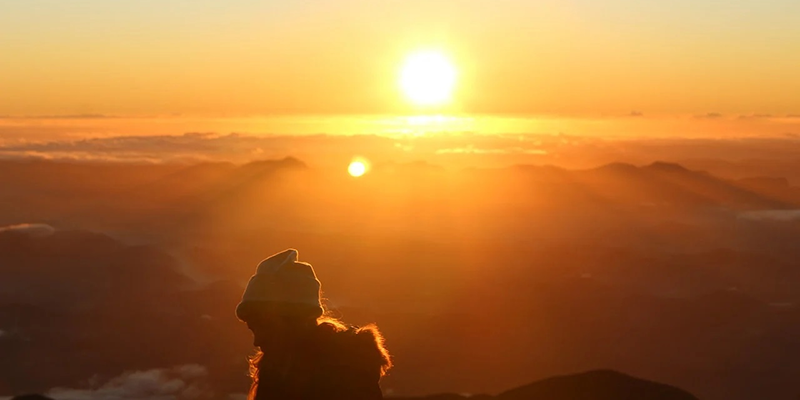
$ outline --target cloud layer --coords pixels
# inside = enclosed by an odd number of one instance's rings
[[[800,150],[800,137],[788,134],[771,138],[690,139],[678,137],[663,139],[617,139],[559,134],[482,134],[441,132],[429,135],[331,135],[323,134],[300,136],[280,135],[221,134],[196,132],[177,135],[96,137],[85,139],[0,143],[0,160],[63,160],[75,162],[160,163],[191,164],[201,162],[224,162],[243,163],[268,159],[297,158],[313,168],[344,168],[355,157],[367,158],[375,167],[387,163],[411,163],[421,161],[446,167],[502,167],[519,164],[552,165],[573,169],[588,168],[615,162],[643,164],[666,160],[731,178],[762,176],[786,177],[792,182],[800,182],[796,155]],[[751,160],[766,160],[755,167]]]
[[[46,395],[59,400],[157,400],[190,399],[202,399],[209,398],[214,394],[209,392],[203,379],[209,374],[205,367],[194,363],[170,368],[126,372],[96,387],[87,389],[61,388],[55,388],[49,391]]]

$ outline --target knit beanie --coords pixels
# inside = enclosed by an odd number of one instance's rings
[[[236,309],[236,316],[243,321],[247,318],[244,310],[255,303],[285,303],[306,305],[320,307],[319,293],[321,285],[311,265],[307,263],[297,261],[298,257],[298,251],[294,249],[288,249],[264,259],[258,266],[255,274],[251,277]]]

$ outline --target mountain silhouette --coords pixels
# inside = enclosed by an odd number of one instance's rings
[[[589,170],[574,173],[582,184],[599,195],[611,199],[628,203],[643,203],[664,204],[682,207],[690,206],[715,207],[725,207],[733,209],[770,209],[792,207],[789,203],[741,186],[732,181],[720,179],[701,171],[692,171],[676,163],[656,162],[640,168],[629,164],[616,163]]]
[[[598,370],[574,375],[560,376],[546,379],[518,388],[500,394],[496,399],[503,400],[639,400],[643,399],[654,400],[697,400],[696,397],[681,389],[671,386],[635,378],[618,372],[607,370]]]
[[[459,400],[463,399],[482,400],[631,400],[698,400],[694,395],[676,387],[636,378],[625,374],[610,370],[596,370],[583,373],[553,377],[534,382],[530,384],[506,391],[496,396],[479,395],[467,397],[455,394],[442,394],[422,397],[406,398],[396,398],[406,400]]]

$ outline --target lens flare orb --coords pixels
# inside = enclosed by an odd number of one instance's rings
[[[368,165],[366,161],[360,160],[353,160],[348,167],[348,172],[351,176],[356,177],[361,177],[366,173],[368,169]]]

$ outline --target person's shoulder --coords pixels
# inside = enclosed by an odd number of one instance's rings
[[[382,377],[391,367],[391,357],[385,345],[385,340],[383,336],[376,325],[372,324],[361,327],[352,327],[351,330],[355,338],[354,340],[359,348],[364,352],[364,357],[371,360],[374,364],[380,366]]]
[[[354,400],[376,400],[382,398],[379,382],[381,378],[391,366],[389,354],[385,347],[381,333],[374,325],[360,327],[347,325],[335,320],[328,323],[324,322],[320,324],[320,362],[316,364],[313,380],[314,384],[309,386],[309,398],[343,399]]]
[[[391,356],[386,348],[384,338],[378,328],[373,324],[362,326],[350,326],[339,324],[331,324],[326,327],[321,327],[333,334],[331,338],[335,348],[334,352],[338,362],[359,370],[379,371],[379,377],[383,376],[391,367]]]

